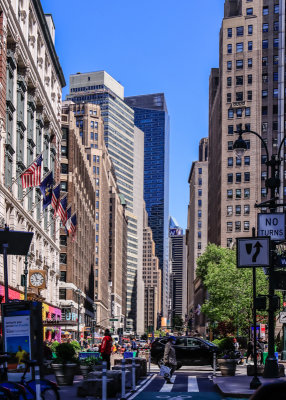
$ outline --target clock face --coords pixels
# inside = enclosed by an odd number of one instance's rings
[[[35,286],[36,287],[42,286],[44,282],[44,277],[41,273],[37,272],[30,275],[30,281],[31,285]]]

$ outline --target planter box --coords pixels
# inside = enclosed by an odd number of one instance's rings
[[[235,376],[236,367],[237,363],[237,360],[233,359],[218,359],[217,362],[221,372],[222,376]]]
[[[64,364],[66,365],[60,364],[52,364],[52,368],[54,372],[56,379],[58,385],[62,385],[64,386],[69,385],[73,385],[74,376],[76,372],[77,366],[77,364]]]

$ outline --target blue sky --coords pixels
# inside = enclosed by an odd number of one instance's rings
[[[180,0],[176,2],[169,0],[110,0],[106,1],[88,0],[42,0],[43,12],[52,14],[56,28],[56,49],[66,78],[67,86],[63,91],[63,99],[68,92],[69,75],[73,73],[105,70],[121,83],[125,88],[125,95],[129,96],[161,92],[165,92],[171,125],[170,146],[170,215],[174,216],[181,227],[185,228],[187,223],[187,209],[189,193],[188,186],[188,177],[192,162],[198,159],[198,146],[200,138],[208,136],[208,84],[210,69],[218,66],[219,32],[223,16],[224,0]]]

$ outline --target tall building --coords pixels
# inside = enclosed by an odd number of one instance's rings
[[[54,221],[50,208],[43,210],[42,197],[39,188],[23,189],[20,175],[42,152],[42,176],[49,171],[53,171],[55,180],[59,178],[59,151],[61,139],[61,102],[62,88],[66,84],[54,45],[55,29],[51,15],[44,16],[40,0],[14,1],[0,0],[0,143],[0,215],[1,228],[6,223],[11,230],[34,232],[28,260],[28,269],[44,271],[46,288],[40,291],[28,283],[28,292],[29,298],[44,300],[43,319],[60,319],[58,291],[59,269],[59,223]],[[9,274],[10,296],[14,299],[23,299],[24,288],[21,282],[21,275],[24,269],[24,257],[10,256],[9,261]],[[44,334],[46,338],[60,338],[60,330],[45,327]],[[1,257],[0,264],[0,290],[3,294],[3,266]]]
[[[208,243],[208,155],[208,138],[202,138],[199,144],[199,160],[192,163],[188,181],[189,185],[189,193],[188,216],[186,235],[187,257],[187,312],[189,320],[195,315],[197,316],[193,321],[193,328],[204,334],[205,321],[202,314],[198,319],[198,313],[194,313],[203,303],[205,299],[205,291],[200,280],[196,276],[197,259],[204,251]]]
[[[181,317],[184,322],[187,309],[187,263],[186,238],[183,233],[183,229],[179,227],[173,217],[170,217],[169,224],[170,252],[170,309],[169,319],[172,319],[176,316]]]
[[[125,98],[125,102],[134,110],[134,119],[135,125],[143,131],[145,136],[144,147],[144,198],[148,215],[149,226],[152,230],[155,243],[155,247],[156,255],[159,259],[160,267],[162,271],[162,316],[167,316],[169,292],[169,268],[168,261],[169,257],[168,240],[169,196],[169,117],[165,97],[163,93],[129,97]]]
[[[60,295],[63,306],[78,307],[78,304],[83,303],[81,310],[83,324],[87,327],[92,327],[92,320],[96,318],[96,331],[109,327],[116,329],[122,328],[126,314],[126,239],[127,221],[125,215],[125,202],[118,189],[113,165],[105,145],[103,122],[99,105],[87,103],[75,104],[68,100],[64,102],[62,120],[63,128],[61,170],[61,190],[68,192],[68,202],[77,213],[79,231],[74,241],[67,237],[65,230],[61,230],[62,251],[61,278],[61,288]],[[81,301],[77,298],[79,289]],[[116,320],[110,324],[110,319]]]
[[[155,245],[152,231],[148,224],[148,215],[144,206],[143,219],[144,219],[143,242],[143,266],[144,292],[144,325],[145,331],[150,331],[158,329],[159,326],[158,321],[159,321],[158,314],[161,307],[161,271],[159,267],[159,260],[155,253]]]
[[[248,236],[257,223],[257,209],[253,207],[255,203],[266,200],[267,195],[264,183],[266,176],[266,153],[259,139],[252,134],[243,134],[248,148],[243,158],[236,157],[232,149],[233,144],[237,137],[235,133],[239,124],[260,134],[267,145],[270,156],[277,153],[279,144],[284,134],[284,78],[285,40],[283,32],[285,31],[285,2],[262,0],[225,0],[224,17],[220,33],[220,58],[219,69],[213,69],[210,78],[209,121],[209,212],[208,241],[227,247],[231,245],[237,237]]]
[[[134,155],[134,112],[124,101],[124,87],[107,73],[104,71],[98,71],[87,73],[80,73],[70,76],[70,93],[66,98],[76,103],[91,103],[99,105],[104,122],[104,140],[113,164],[117,183],[120,193],[124,196],[126,203],[126,216],[128,220],[127,239],[127,280],[126,289],[127,293],[126,300],[126,330],[129,332],[136,332],[136,312],[137,282],[136,284],[138,263],[142,263],[138,258],[138,235],[137,216],[134,210],[134,166],[135,162]]]

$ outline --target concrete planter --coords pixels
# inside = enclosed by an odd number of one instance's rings
[[[78,365],[73,363],[71,364],[52,364],[52,368],[54,372],[56,379],[58,385],[69,386],[73,385],[74,376],[76,372],[77,366]]]
[[[217,362],[221,372],[222,376],[235,376],[237,361],[236,359],[218,359]]]

